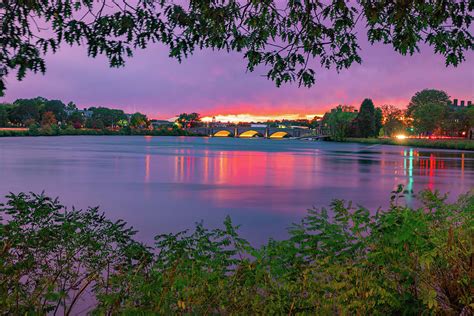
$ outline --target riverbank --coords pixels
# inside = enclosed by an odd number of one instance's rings
[[[91,129],[50,129],[38,129],[16,128],[9,128],[7,129],[0,129],[0,137],[24,137],[47,136],[125,136],[129,135],[142,136],[201,136],[181,129],[164,130],[166,129],[152,130],[111,130],[105,129],[101,130]]]
[[[348,138],[343,141],[346,142],[356,143],[371,144],[376,144],[393,145],[402,146],[423,147],[427,148],[448,149],[465,150],[474,151],[474,140],[462,139],[417,139],[411,138],[403,139],[381,138]]]

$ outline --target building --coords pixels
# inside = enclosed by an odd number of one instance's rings
[[[88,109],[84,109],[82,110],[78,110],[79,114],[80,112],[84,118],[92,118],[93,114],[93,111],[87,110]]]
[[[449,101],[448,102],[448,106],[454,109],[461,109],[472,106],[472,101],[470,100],[463,100],[453,99],[453,102]]]
[[[151,120],[150,122],[153,128],[156,129],[164,127],[171,127],[175,124],[174,123],[166,120],[159,120],[153,119],[155,120]]]

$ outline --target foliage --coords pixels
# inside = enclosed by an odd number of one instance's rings
[[[52,112],[58,121],[62,121],[66,119],[67,115],[65,110],[66,106],[62,101],[58,100],[46,100],[42,109],[43,114],[44,113],[48,112]]]
[[[93,112],[92,116],[92,120],[96,122],[95,124],[91,124],[91,126],[98,126],[92,128],[115,127],[119,121],[127,118],[123,110],[115,109],[111,109],[103,107],[96,107],[98,108],[93,107],[88,110]]]
[[[350,142],[362,143],[367,144],[378,144],[395,145],[416,147],[435,148],[446,149],[467,150],[474,151],[474,141],[466,139],[423,139],[409,138],[405,139],[383,138],[346,138],[345,141]]]
[[[63,0],[58,1],[23,2],[3,1],[0,6],[1,27],[0,36],[0,95],[4,94],[6,74],[17,69],[17,78],[21,80],[27,71],[46,72],[44,56],[47,52],[55,52],[64,44],[86,46],[89,55],[94,58],[99,54],[106,55],[112,67],[124,66],[126,57],[132,57],[134,49],[144,49],[151,43],[159,42],[169,47],[169,56],[180,61],[199,49],[205,48],[240,52],[247,60],[247,69],[252,71],[261,66],[268,66],[267,77],[278,85],[290,81],[297,81],[300,85],[311,86],[316,80],[313,60],[320,63],[321,67],[341,69],[348,68],[354,63],[360,63],[358,30],[364,27],[370,43],[380,42],[392,46],[394,50],[404,55],[418,52],[420,43],[425,43],[434,48],[435,53],[444,56],[446,65],[459,65],[465,58],[465,53],[473,49],[471,30],[473,4],[471,0],[453,1],[348,1],[334,0],[325,2],[315,1],[246,1],[222,0],[174,2],[170,0],[130,2],[126,0],[118,1]]]
[[[426,89],[416,93],[413,97],[412,97],[407,109],[407,113],[413,120],[413,125],[417,133],[430,135],[431,134],[441,127],[441,123],[448,109],[449,96],[443,91],[431,89]]]
[[[200,114],[196,113],[181,113],[178,117],[176,121],[179,124],[184,127],[194,127],[199,124],[200,120],[201,122]]]
[[[44,99],[40,98],[36,98],[34,99],[19,99],[14,102],[15,107],[11,108],[9,116],[12,123],[17,124],[25,124],[26,121],[31,120],[38,122],[40,118],[40,107],[43,105]]]
[[[360,107],[359,112],[355,121],[356,127],[356,134],[360,137],[366,138],[369,137],[374,137],[379,135],[376,133],[375,118],[375,107],[371,99],[364,99]]]
[[[66,110],[70,112],[76,112],[78,110],[76,104],[74,102],[70,101],[66,106]]]
[[[355,113],[353,108],[351,107],[339,105],[339,106],[332,110],[323,117],[322,123],[329,133],[331,139],[338,141],[344,140],[349,134],[352,123],[357,116],[357,113]]]
[[[5,105],[0,104],[0,127],[7,127],[8,125],[8,113]]]
[[[403,121],[404,111],[392,105],[384,105],[380,108],[382,109],[383,123],[383,128],[385,136],[390,137],[405,131],[406,127]]]
[[[193,231],[157,235],[154,249],[133,241],[134,232],[123,223],[109,221],[95,207],[84,210],[67,210],[57,201],[41,195],[9,194],[6,207],[0,207],[0,271],[4,277],[0,281],[0,305],[5,313],[39,313],[74,310],[78,298],[86,293],[93,296],[96,302],[93,313],[100,314],[326,314],[365,314],[382,315],[457,314],[468,315],[473,313],[472,272],[474,225],[474,191],[462,196],[452,205],[439,192],[423,191],[419,196],[421,207],[414,209],[399,204],[404,192],[401,186],[393,192],[389,209],[373,211],[341,200],[334,200],[329,209],[311,209],[302,221],[290,227],[288,239],[279,241],[272,240],[257,250],[238,235],[238,227],[227,217],[223,229],[209,230],[199,223]]]
[[[146,115],[142,114],[137,112],[132,115],[130,119],[130,125],[131,127],[140,128],[146,128],[149,124],[149,122]]]
[[[81,128],[84,125],[85,119],[81,112],[77,111],[78,110],[74,110],[68,116],[67,121],[70,125],[71,123],[73,127],[77,129]]]
[[[132,129],[125,127],[120,130],[98,129],[77,129],[69,125],[62,129],[55,125],[40,128],[39,124],[33,123],[29,129],[11,130],[0,130],[0,137],[27,136],[101,136],[105,135],[116,136],[130,135],[145,136],[204,136],[192,133],[182,129],[173,128],[171,129],[165,128],[153,130]]]
[[[84,211],[64,208],[57,199],[52,199],[42,195],[21,193],[17,195],[9,194],[7,205],[0,208],[1,221],[0,230],[0,270],[2,277],[0,284],[0,305],[3,314],[56,313],[61,310],[69,315],[84,292],[107,287],[109,274],[132,265],[134,257],[143,247],[132,239],[135,231],[125,227],[125,223],[121,221],[111,222],[96,208],[90,208]]]
[[[42,115],[41,126],[47,126],[56,125],[57,123],[57,121],[54,113],[49,111],[47,112],[46,112]]]
[[[441,120],[440,128],[443,134],[450,136],[460,136],[464,133],[467,133],[471,127],[474,127],[474,106],[470,106],[468,107],[460,107],[456,108],[452,107],[448,107],[448,108],[442,121]]]
[[[349,127],[345,124],[341,124],[340,130],[329,130],[330,134],[334,140],[341,140],[346,137],[366,138],[371,137],[385,136],[392,137],[397,134],[406,134],[406,133],[432,136],[430,135],[457,137],[468,137],[470,128],[474,128],[474,106],[456,106],[451,103],[448,95],[444,91],[432,89],[426,89],[416,93],[411,99],[406,111],[398,108],[392,105],[385,105],[380,108],[376,108],[370,99],[365,99],[362,103],[357,117],[352,120]],[[329,118],[334,118],[333,112],[328,112],[323,119],[323,128],[327,123]],[[338,131],[341,135],[337,136]],[[337,109],[332,109],[336,112]]]
[[[376,136],[376,137],[380,135],[383,125],[383,113],[381,108],[380,107],[376,107],[378,108],[375,108],[374,117],[374,136]]]

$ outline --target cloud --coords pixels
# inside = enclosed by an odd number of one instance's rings
[[[89,59],[83,47],[63,47],[57,54],[46,56],[48,70],[45,75],[29,74],[22,82],[17,82],[13,75],[8,78],[8,89],[4,101],[40,96],[68,101],[75,101],[80,107],[105,106],[121,108],[128,112],[141,111],[152,117],[167,118],[182,112],[198,112],[205,115],[251,113],[261,115],[289,113],[299,113],[304,114],[321,113],[338,104],[350,104],[358,106],[364,98],[369,97],[377,104],[391,103],[400,106],[405,106],[414,93],[425,88],[443,89],[451,96],[460,99],[473,99],[474,83],[474,70],[473,53],[469,52],[464,63],[457,68],[445,68],[443,57],[432,53],[431,48],[422,47],[422,53],[411,56],[402,56],[394,52],[390,46],[379,44],[373,46],[363,41],[361,54],[364,62],[341,72],[317,68],[317,82],[313,88],[300,88],[294,84],[278,88],[263,76],[265,70],[259,70],[253,73],[246,72],[246,63],[241,54],[210,51],[199,51],[181,64],[169,58],[166,48],[157,45],[135,53],[134,58],[128,60],[125,68],[111,69],[103,56]]]

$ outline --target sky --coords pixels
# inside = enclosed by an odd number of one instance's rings
[[[421,53],[411,56],[403,56],[393,51],[391,46],[381,44],[371,45],[362,39],[361,44],[362,65],[354,64],[351,68],[338,73],[334,70],[315,68],[317,74],[316,83],[312,88],[299,87],[295,84],[287,84],[279,88],[271,81],[264,77],[264,68],[251,73],[246,71],[246,63],[242,54],[210,51],[199,51],[181,63],[168,57],[167,48],[158,45],[136,52],[134,58],[128,59],[125,68],[109,68],[106,57],[88,58],[85,48],[64,46],[55,54],[46,56],[47,70],[45,75],[29,73],[23,81],[18,82],[12,73],[7,80],[6,97],[0,98],[0,102],[11,102],[18,98],[30,98],[38,96],[75,102],[79,108],[94,106],[103,106],[123,109],[127,114],[139,111],[146,114],[151,118],[167,119],[183,112],[197,112],[204,116],[218,116],[224,120],[238,114],[242,117],[258,116],[265,118],[280,117],[303,118],[322,113],[339,104],[348,104],[358,107],[364,98],[371,98],[377,106],[390,103],[403,108],[415,92],[428,88],[445,90],[451,97],[463,100],[474,100],[474,53],[468,52],[464,63],[457,67],[445,67],[443,56],[435,55],[431,47],[422,47]]]

